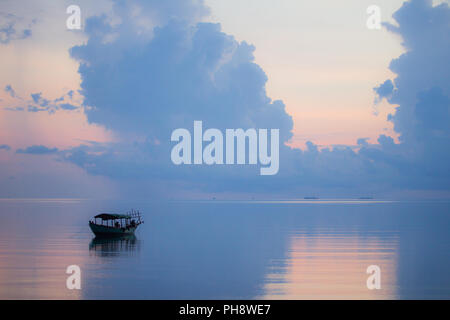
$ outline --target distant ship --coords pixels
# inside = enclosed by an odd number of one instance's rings
[[[373,198],[374,197],[367,196],[365,197],[360,197],[357,199],[362,200],[372,200]]]
[[[320,198],[312,196],[308,196],[303,198],[306,200],[316,200]]]
[[[89,225],[93,233],[97,236],[115,236],[132,235],[140,224],[144,223],[141,215],[139,211],[132,210],[130,213],[125,214],[103,213],[96,215],[90,222],[89,220]]]

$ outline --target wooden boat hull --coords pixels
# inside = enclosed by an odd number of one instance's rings
[[[89,225],[93,233],[97,236],[116,236],[131,235],[135,233],[136,227],[120,228],[110,226],[106,226],[92,223],[93,222],[89,222]]]

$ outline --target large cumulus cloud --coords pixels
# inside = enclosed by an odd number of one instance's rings
[[[405,179],[411,186],[431,188],[450,188],[450,151],[448,147],[450,142],[450,66],[448,62],[450,57],[450,10],[447,3],[432,7],[432,0],[415,0],[407,2],[393,15],[399,26],[384,24],[390,31],[401,36],[406,52],[391,62],[390,69],[397,75],[390,90],[379,91],[380,98],[386,97],[391,104],[397,105],[396,112],[389,116],[388,120],[393,121],[395,130],[400,134],[400,144],[393,148],[383,149],[385,158],[389,157],[395,152],[403,157],[403,163],[397,167],[403,171],[408,168]],[[386,88],[389,80],[380,88]]]
[[[135,133],[166,142],[172,130],[179,127],[192,127],[193,120],[203,120],[208,126],[218,128],[281,128],[281,140],[286,141],[291,137],[292,119],[285,111],[282,101],[273,101],[266,95],[265,88],[267,77],[261,68],[253,62],[253,53],[254,47],[244,42],[240,44],[232,37],[220,31],[220,24],[200,23],[193,25],[178,21],[172,21],[162,27],[155,28],[153,37],[146,43],[118,49],[115,42],[102,44],[103,39],[116,31],[107,24],[104,17],[95,17],[87,21],[87,28],[92,36],[87,44],[71,48],[72,56],[80,61],[79,71],[82,78],[81,86],[85,104],[92,107],[86,111],[89,121],[100,124],[122,133]]]
[[[388,101],[393,104],[400,105],[390,119],[395,124],[395,130],[401,134],[401,141],[409,142],[416,139],[417,120],[416,107],[420,94],[435,87],[440,88],[442,94],[448,96],[450,92],[450,66],[448,62],[450,55],[450,12],[446,2],[433,8],[431,0],[416,0],[407,2],[394,14],[394,18],[398,22],[398,26],[386,24],[387,29],[401,36],[406,52],[391,62],[390,68],[397,76],[394,82],[396,87]],[[432,112],[433,108],[432,103],[428,109]]]
[[[176,128],[192,128],[194,120],[202,120],[206,128],[217,128],[223,131],[227,128],[280,128],[280,143],[287,142],[292,135],[293,119],[286,113],[284,104],[280,101],[273,101],[267,96],[265,88],[267,77],[263,70],[254,62],[253,52],[255,48],[244,42],[239,43],[233,37],[222,32],[219,24],[198,22],[189,15],[190,19],[186,18],[186,11],[179,8],[166,21],[160,17],[156,26],[148,30],[131,23],[114,23],[114,19],[105,16],[89,18],[85,27],[89,38],[88,43],[71,48],[71,56],[80,62],[79,72],[82,80],[81,87],[88,121],[101,125],[116,132],[122,140],[104,147],[101,154],[93,152],[94,146],[84,146],[69,151],[66,158],[94,174],[103,174],[123,179],[138,178],[187,179],[194,184],[203,184],[211,178],[211,173],[216,174],[216,183],[209,183],[209,188],[215,184],[217,188],[234,188],[238,181],[257,174],[257,167],[249,168],[196,168],[176,167],[170,161],[171,133]],[[140,17],[161,9],[158,4],[145,3],[133,12]],[[197,15],[208,11],[193,1],[191,11]],[[121,22],[129,18],[121,3],[117,3]]]
[[[105,145],[85,145],[63,152],[65,160],[75,163],[92,174],[109,176],[122,180],[168,181],[175,180],[184,188],[198,188],[205,191],[238,191],[293,192],[302,187],[319,192],[328,189],[358,190],[364,193],[391,188],[450,189],[449,122],[449,9],[447,3],[433,7],[430,0],[410,0],[393,15],[399,26],[385,24],[387,28],[401,37],[406,53],[391,62],[390,68],[398,77],[385,81],[375,89],[379,100],[384,98],[397,106],[396,112],[389,117],[401,138],[397,145],[391,137],[380,135],[377,144],[368,144],[366,140],[359,138],[357,148],[353,146],[319,150],[314,143],[308,142],[306,150],[292,149],[284,145],[292,135],[292,119],[286,112],[282,101],[273,101],[266,95],[265,86],[267,78],[263,70],[254,62],[252,46],[244,42],[239,43],[233,37],[222,32],[218,24],[199,22],[209,12],[200,1],[182,1],[184,10],[178,7],[179,1],[167,2],[116,2],[116,17],[103,16],[90,18],[86,23],[87,43],[71,49],[71,56],[80,63],[79,69],[86,113],[89,121],[112,129],[120,138],[117,143]],[[259,177],[255,168],[229,167],[176,167],[170,161],[170,132],[179,127],[191,128],[194,120],[202,120],[207,127],[220,128],[280,128],[280,174],[269,177]]]

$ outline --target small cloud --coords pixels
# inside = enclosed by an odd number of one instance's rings
[[[61,96],[53,100],[52,102],[55,104],[62,102],[67,99],[65,98],[68,97],[68,100],[73,100],[74,91],[72,90],[70,90]],[[60,105],[62,109],[69,110],[74,110],[69,107],[69,109],[67,109]],[[74,106],[73,105],[74,109],[78,109],[79,108]]]
[[[29,38],[32,34],[31,25],[35,23],[34,20],[27,24],[26,21],[24,24],[24,19],[16,16],[12,14],[0,12],[0,44],[7,44],[14,40],[19,40]]]
[[[58,105],[61,109],[66,110],[74,110],[78,109],[78,107],[68,103],[63,103]]]
[[[29,105],[27,109],[28,112],[35,112],[46,111],[49,109],[45,108],[42,108],[31,105]]]
[[[11,85],[6,85],[4,89],[4,91],[10,95],[10,96],[14,98],[15,97],[16,97],[15,91],[14,90]]]
[[[16,107],[6,107],[3,109],[10,111],[22,111],[25,109],[22,107],[18,106]]]
[[[65,96],[72,97],[74,92],[71,90],[62,96],[53,100],[50,100],[43,97],[41,92],[29,94],[33,100],[28,102],[31,103],[28,105],[27,110],[29,112],[33,112],[48,111],[49,115],[55,113],[58,109],[65,110],[70,110],[68,111],[79,109],[79,106],[74,105],[69,103],[60,103],[65,100]]]
[[[34,103],[39,103],[39,102],[41,98],[41,94],[43,93],[38,92],[40,93],[37,93],[31,94],[32,100],[33,98]]]
[[[42,93],[40,92],[38,93],[31,94],[31,96],[33,100],[34,103],[37,104],[42,107],[47,107],[49,104],[50,102],[51,101],[42,97]]]
[[[49,148],[45,146],[41,145],[34,145],[23,149],[19,149],[15,152],[18,154],[32,154],[36,155],[51,154],[55,153],[59,150],[56,148]]]
[[[4,150],[8,151],[12,148],[10,146],[5,144],[1,144],[0,146],[0,150]]]

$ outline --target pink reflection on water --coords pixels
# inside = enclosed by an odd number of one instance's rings
[[[265,277],[265,283],[262,289],[265,294],[256,298],[271,299],[396,299],[396,275],[398,240],[398,235],[390,233],[362,235],[355,232],[339,232],[328,230],[320,230],[313,233],[300,232],[291,236],[287,257],[281,261],[272,261],[272,265]],[[368,290],[366,283],[367,279],[370,275],[365,272],[369,265],[378,265],[381,269],[381,290]]]

